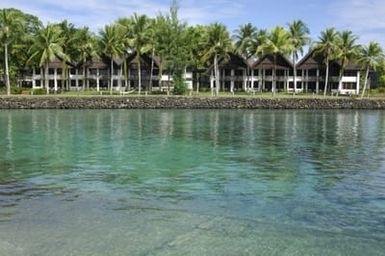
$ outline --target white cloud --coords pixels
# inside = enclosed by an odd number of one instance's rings
[[[336,19],[333,24],[339,28],[352,30],[360,36],[360,42],[367,43],[372,40],[378,41],[380,43],[385,46],[385,0],[341,0],[330,5],[330,10]]]
[[[37,16],[44,22],[55,22],[66,19],[79,26],[87,25],[92,29],[96,30],[120,17],[130,16],[133,12],[154,16],[160,12],[164,13],[168,11],[171,0],[170,1],[152,0],[86,0],[63,0],[65,1],[41,0],[26,1],[24,0],[2,0],[0,3],[0,8],[6,8],[13,7]],[[230,18],[234,18],[239,15],[244,7],[241,3],[228,0],[207,1],[201,0],[183,0],[179,2],[180,8],[180,17],[192,24],[205,23],[224,20]]]

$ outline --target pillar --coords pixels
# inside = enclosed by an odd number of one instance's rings
[[[229,83],[231,83],[230,87],[231,85],[230,91],[233,92],[234,92],[234,84],[235,74],[235,70],[233,69],[231,69],[231,82]]]
[[[254,92],[254,69],[251,69],[251,87]]]
[[[262,71],[262,90],[265,90],[265,77],[266,73],[264,68]]]
[[[100,91],[99,76],[99,68],[97,68],[96,80],[97,86],[97,91],[99,92]]]
[[[56,93],[57,89],[57,68],[55,68],[54,71],[54,90]]]
[[[320,71],[321,70],[317,69],[316,78],[316,92],[318,95],[319,91],[319,85],[320,75]]]
[[[357,71],[357,75],[356,88],[356,94],[359,94],[360,88],[360,71]]]

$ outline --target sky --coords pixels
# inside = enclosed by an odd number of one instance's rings
[[[372,40],[378,41],[385,47],[385,0],[280,0],[178,0],[180,8],[179,17],[191,24],[209,24],[217,21],[226,25],[231,33],[240,25],[250,22],[258,28],[271,28],[277,25],[286,26],[290,22],[296,19],[300,19],[308,25],[311,31],[312,38],[316,40],[323,29],[330,27],[334,27],[339,30],[350,30],[359,36],[359,42],[365,44]],[[146,14],[154,18],[159,12],[166,13],[169,8],[171,0],[0,0],[0,8],[8,8],[12,7],[37,16],[46,24],[60,21],[65,19],[78,26],[87,26],[96,32],[105,25],[114,22],[117,18],[129,16],[135,12],[141,14]]]

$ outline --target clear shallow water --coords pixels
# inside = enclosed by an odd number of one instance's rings
[[[5,255],[385,255],[385,112],[369,111],[114,111],[0,111],[0,256]]]

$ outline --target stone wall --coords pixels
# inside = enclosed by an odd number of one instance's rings
[[[163,96],[123,97],[110,96],[80,97],[33,96],[24,97],[13,96],[11,97],[0,97],[0,109],[385,109],[385,99],[378,100],[366,99],[363,100],[347,98],[325,99],[301,99],[291,98],[269,99],[254,97],[220,97],[216,98],[206,97],[179,97],[173,96],[167,97]]]

